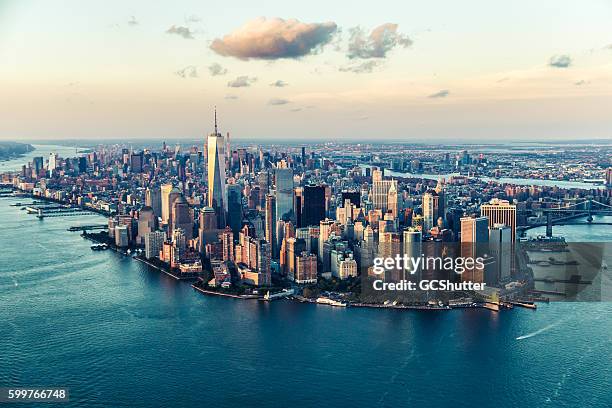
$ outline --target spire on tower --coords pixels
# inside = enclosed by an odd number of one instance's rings
[[[216,136],[218,133],[217,120],[216,105],[214,108],[214,124],[215,128],[214,132]]]

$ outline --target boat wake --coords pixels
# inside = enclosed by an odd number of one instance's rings
[[[561,321],[554,323],[553,323],[538,330],[528,334],[517,337],[516,336],[516,340],[521,340],[533,337],[547,331],[561,323],[559,322]]]

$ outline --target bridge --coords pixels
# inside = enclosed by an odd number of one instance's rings
[[[553,225],[612,225],[612,222],[595,222],[592,215],[603,215],[612,216],[612,206],[590,199],[585,200],[569,205],[563,207],[535,209],[530,211],[539,212],[546,216],[546,223],[537,223],[521,226],[517,226],[517,231],[521,236],[525,236],[525,231],[535,228],[546,226],[546,236],[551,237]],[[577,221],[577,219],[586,217],[586,221]]]

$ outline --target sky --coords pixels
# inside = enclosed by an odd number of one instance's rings
[[[220,131],[231,133],[233,139],[319,140],[468,141],[486,142],[516,140],[545,141],[567,139],[612,138],[612,1],[446,1],[246,1],[59,1],[0,0],[0,140],[139,138],[198,138],[212,131],[214,106],[218,112]]]

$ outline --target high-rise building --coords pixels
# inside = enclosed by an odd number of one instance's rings
[[[115,245],[118,247],[123,248],[129,246],[129,233],[128,226],[126,225],[117,225],[114,230],[115,232]]]
[[[141,173],[143,170],[143,154],[144,153],[141,152],[137,153],[132,153],[130,157],[130,168],[132,173]]]
[[[341,201],[343,204],[347,201],[345,200],[350,200],[351,204],[355,206],[356,207],[360,207],[361,203],[361,199],[360,192],[356,191],[343,191],[341,194]]]
[[[156,230],[157,228],[157,217],[155,217],[152,207],[146,206],[140,210],[138,220],[138,229],[137,242],[140,246],[144,244],[144,239],[147,234]]]
[[[606,169],[606,177],[605,175],[606,185],[611,188],[612,188],[612,167],[610,167]]]
[[[188,203],[181,193],[173,202],[171,220],[170,224],[172,233],[176,229],[182,229],[187,241],[193,237],[193,213]]]
[[[293,220],[295,216],[293,212],[294,196],[294,191],[293,170],[290,168],[275,168],[275,175],[276,199],[276,214],[277,218],[285,220]]]
[[[238,237],[242,224],[242,187],[237,184],[227,184],[227,204],[228,208],[227,215],[227,223],[233,231],[235,237]]]
[[[489,238],[489,248],[494,262],[488,265],[485,271],[485,281],[488,285],[492,286],[500,282],[506,281],[510,276],[513,262],[512,233],[511,228],[502,224],[497,224],[490,229]]]
[[[278,255],[278,248],[276,244],[276,201],[275,196],[271,194],[267,194],[265,200],[265,238],[267,242],[271,244],[271,253],[273,258],[276,259]]]
[[[301,227],[306,227],[314,225],[319,225],[320,221],[325,219],[325,186],[304,186],[302,194]]]
[[[420,257],[422,253],[422,232],[416,228],[408,227],[403,232],[402,253],[406,255],[407,257],[416,258]],[[404,265],[404,270],[406,274],[415,274],[419,272],[418,270],[411,270],[409,265]]]
[[[372,202],[374,209],[380,209],[384,214],[390,209],[396,216],[398,211],[397,204],[398,206],[397,197],[397,180],[380,180],[373,182],[372,191]],[[392,203],[388,202],[391,194]],[[395,198],[395,202],[393,202],[393,198]]]
[[[150,186],[146,189],[145,196],[145,204],[152,208],[153,212],[156,217],[162,217],[162,206],[161,191],[158,186]]]
[[[470,218],[472,217],[463,217],[460,219],[461,223],[461,242],[474,243],[484,243],[488,242],[489,238],[489,233],[488,229],[489,225],[489,219],[486,217]]]
[[[294,277],[294,282],[298,284],[302,284],[317,283],[317,257],[313,254],[303,251],[300,255],[296,257],[296,265]]]
[[[227,205],[225,202],[225,184],[226,178],[225,165],[225,143],[223,135],[218,131],[216,115],[215,109],[215,124],[214,133],[210,134],[207,141],[208,149],[208,206],[215,209],[217,216],[218,229],[226,227],[226,217]]]
[[[511,204],[506,200],[494,199],[489,202],[491,203],[481,205],[481,217],[488,217],[488,225],[490,229],[497,224],[502,224],[511,228],[512,242],[515,242],[517,221],[516,214],[516,205]]]
[[[56,170],[58,164],[57,162],[57,158],[58,160],[57,154],[52,152],[52,153],[49,154],[48,165],[48,171],[51,172],[55,170]]]
[[[323,261],[323,247],[328,238],[329,238],[334,221],[329,219],[325,219],[320,222],[319,229],[318,251],[318,255],[319,261]]]
[[[429,190],[422,196],[423,223],[423,230],[427,233],[435,226],[438,216],[438,209],[439,197],[437,193],[433,190]]]
[[[153,231],[146,234],[144,238],[145,252],[145,257],[149,259],[160,256],[158,255],[163,246],[166,237],[164,232],[160,231]]]
[[[179,189],[170,184],[165,184],[161,186],[161,213],[162,223],[166,225],[170,221],[172,209],[173,201],[181,194]]]

